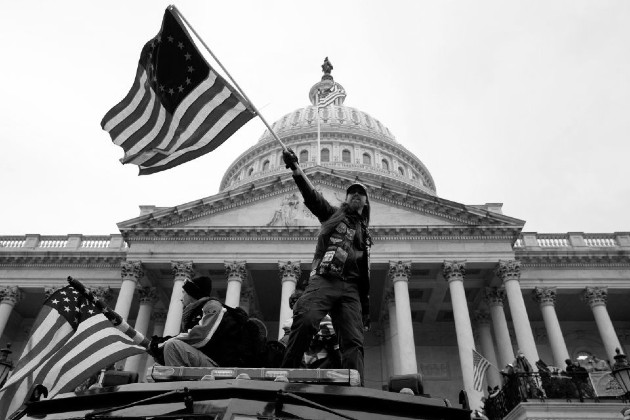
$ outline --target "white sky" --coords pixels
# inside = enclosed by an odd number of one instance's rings
[[[347,89],[346,105],[365,111],[386,125],[401,143],[423,161],[434,178],[439,197],[467,204],[502,202],[505,215],[527,220],[524,231],[551,232],[583,231],[593,233],[629,231],[630,183],[630,1],[503,1],[203,1],[175,3],[270,123],[308,103],[308,90],[321,76],[321,63],[327,55],[334,66],[333,77]],[[135,166],[119,164],[123,153],[99,126],[105,112],[124,97],[131,86],[142,46],[158,32],[167,2],[153,0],[131,1],[5,1],[0,36],[2,47],[0,119],[0,235],[46,234],[117,234],[116,223],[138,216],[138,205],[173,206],[216,194],[225,169],[259,138],[265,128],[259,119],[252,120],[216,151],[166,172],[139,177]]]

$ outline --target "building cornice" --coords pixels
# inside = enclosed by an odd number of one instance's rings
[[[126,250],[121,252],[111,253],[85,253],[68,251],[62,252],[43,252],[39,251],[23,252],[21,251],[9,254],[0,255],[0,267],[29,267],[64,268],[68,267],[75,268],[113,268],[120,269],[120,265],[126,258]]]
[[[378,186],[371,179],[366,180],[322,167],[312,167],[304,170],[314,184],[344,190],[352,183],[359,180],[367,186],[371,201],[378,201],[413,210],[422,214],[431,215],[458,224],[478,227],[493,226],[506,226],[520,230],[524,226],[524,221],[488,211],[475,206],[469,206],[436,197],[429,194],[411,190],[384,182]],[[257,185],[252,184],[199,200],[174,207],[159,209],[149,214],[119,223],[118,227],[127,237],[130,230],[174,227],[190,221],[226,211],[272,197],[283,195],[297,188],[289,172],[272,179],[263,180]]]

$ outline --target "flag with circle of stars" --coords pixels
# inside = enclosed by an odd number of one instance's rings
[[[256,115],[252,107],[236,89],[214,70],[200,52],[185,26],[182,17],[174,6],[169,6],[165,12],[161,28],[158,34],[143,46],[141,53],[134,84],[125,98],[106,113],[101,123],[102,128],[108,132],[113,142],[124,150],[122,164],[131,163],[139,166],[140,175],[153,173],[169,169],[210,152],[219,146]]]

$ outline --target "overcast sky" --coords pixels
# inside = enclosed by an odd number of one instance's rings
[[[548,233],[578,231],[593,233],[629,231],[630,177],[630,1],[313,1],[203,1],[175,3],[270,123],[307,104],[309,88],[321,78],[321,63],[327,55],[334,66],[333,77],[347,89],[346,105],[359,108],[382,122],[432,173],[439,197],[466,204],[503,203],[504,214],[526,220],[525,230]],[[4,2],[0,37],[2,44],[0,130],[3,148],[0,157],[0,235],[109,234],[118,232],[116,223],[138,216],[138,205],[174,206],[216,194],[225,169],[245,150],[256,143],[265,128],[260,119],[252,120],[216,151],[166,172],[139,177],[137,167],[118,162],[123,153],[100,127],[102,116],[125,96],[132,84],[142,46],[159,31],[167,1],[31,1]]]

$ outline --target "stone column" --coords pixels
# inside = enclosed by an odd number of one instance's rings
[[[540,359],[537,350],[531,326],[525,306],[523,297],[520,286],[520,270],[521,266],[520,261],[512,260],[500,260],[496,270],[496,274],[503,282],[508,300],[517,341],[519,349],[530,362],[534,370],[538,371],[534,363]]]
[[[457,340],[464,388],[468,396],[471,409],[479,409],[481,406],[481,398],[484,394],[475,390],[474,383],[473,350],[475,347],[472,328],[464,287],[465,261],[444,261],[442,268],[443,275],[448,283],[450,292]]]
[[[503,307],[503,303],[505,299],[505,293],[504,289],[494,288],[487,287],[485,290],[484,298],[490,309],[494,333],[497,341],[497,347],[499,355],[498,360],[499,364],[498,368],[502,369],[514,360],[514,350],[512,345],[506,318]]]
[[[22,300],[23,294],[20,289],[16,286],[6,286],[4,287],[0,287],[0,338],[2,336],[7,324],[12,311],[18,301]]]
[[[401,362],[400,367],[401,374],[410,374],[418,372],[417,366],[415,345],[408,287],[409,278],[411,273],[411,261],[404,262],[400,261],[396,262],[390,261],[389,266],[389,277],[393,284],[395,299],[395,307],[398,336],[398,356]]]
[[[486,372],[486,377],[488,384],[492,387],[501,386],[502,382],[498,367],[491,330],[491,317],[489,313],[484,311],[476,311],[473,316],[473,318],[477,326],[481,351],[482,355],[492,364]]]
[[[590,306],[594,316],[596,324],[606,351],[607,360],[613,362],[616,354],[615,349],[622,348],[609,315],[606,308],[607,298],[607,287],[586,287],[583,292],[583,299]]]
[[[234,262],[225,261],[224,264],[227,276],[227,289],[226,293],[225,304],[232,307],[237,307],[240,303],[240,297],[242,284],[246,281],[247,278],[246,261],[232,261]]]
[[[138,332],[146,336],[148,331],[149,324],[154,304],[157,300],[157,293],[155,288],[151,287],[145,287],[138,290],[139,300],[139,309],[134,328]],[[135,372],[141,374],[140,367],[146,365],[146,359],[145,354],[142,354],[133,356],[127,359],[125,365],[125,370]]]
[[[398,344],[399,340],[397,317],[396,312],[395,295],[393,289],[389,289],[386,293],[385,300],[387,308],[386,319],[388,322],[388,335],[386,336],[387,344],[389,348],[389,352],[391,355],[391,368],[390,375],[401,375],[401,355]]]
[[[171,267],[174,277],[173,287],[166,320],[164,330],[164,335],[176,336],[180,333],[183,307],[183,285],[184,281],[193,279],[194,273],[193,261],[172,261]]]
[[[156,311],[152,314],[153,322],[153,326],[151,336],[155,336],[162,337],[164,334],[164,329],[167,316],[166,312],[160,311]],[[148,368],[152,366],[155,362],[152,356],[147,354],[147,358],[146,363],[144,370],[140,372],[139,380],[144,381]]]
[[[140,279],[143,277],[144,273],[141,261],[123,261],[121,264],[121,273],[122,283],[114,310],[117,313],[126,321],[128,318],[135,290]]]
[[[533,291],[533,298],[539,305],[542,313],[554,360],[554,366],[561,367],[565,367],[565,360],[569,358],[569,354],[567,348],[555,310],[556,292],[556,287],[536,287]]]
[[[301,276],[301,270],[300,261],[293,262],[289,261],[286,262],[278,261],[279,276],[282,287],[279,319],[278,340],[284,336],[284,332],[282,325],[286,320],[292,317],[293,313],[289,305],[289,297],[292,295]]]

